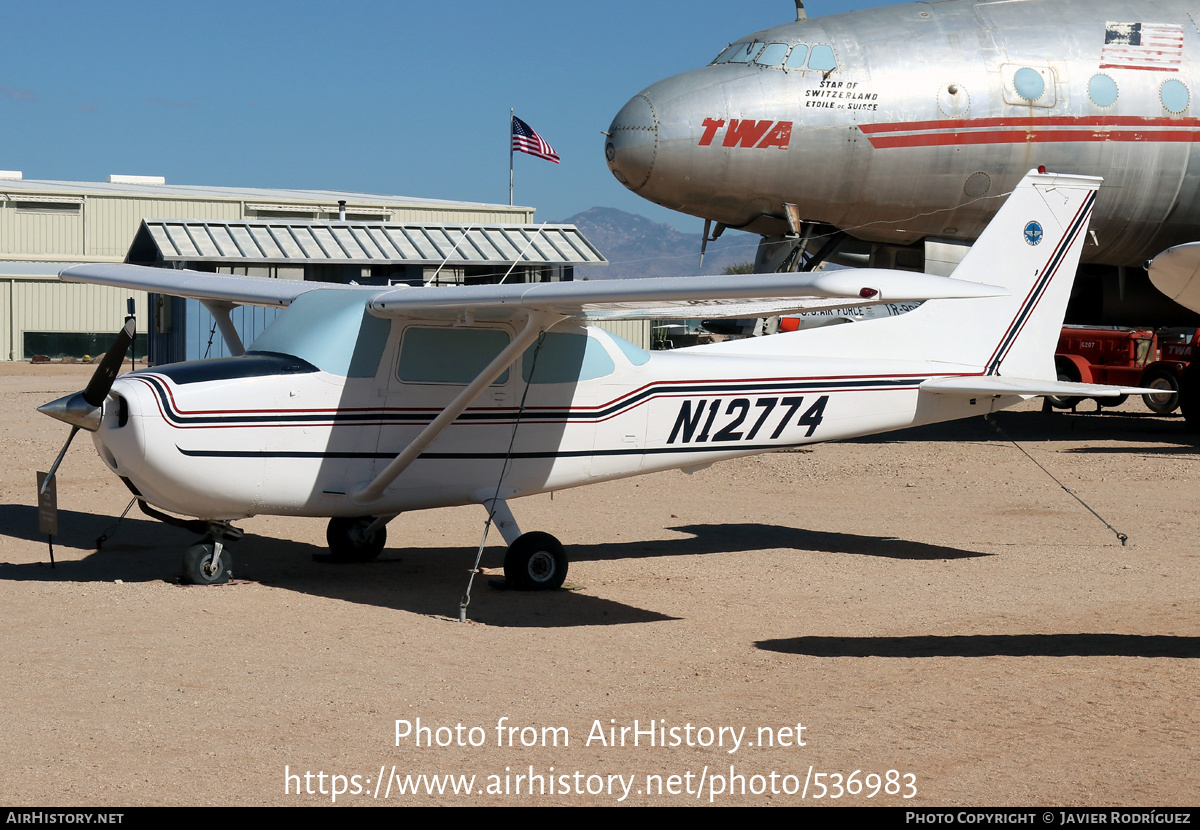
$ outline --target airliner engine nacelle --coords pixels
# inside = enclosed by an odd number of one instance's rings
[[[768,237],[803,234],[807,222],[843,229],[854,239],[876,246],[908,245],[931,239],[972,242],[1028,168],[1040,166],[1105,177],[1083,262],[1127,268],[1115,290],[1125,304],[1134,282],[1153,292],[1138,265],[1165,248],[1200,238],[1200,157],[1191,150],[1200,137],[1200,41],[1191,0],[1154,0],[1134,7],[1120,0],[1025,0],[1016,4],[951,0],[889,7],[797,21],[748,35],[729,45],[709,65],[657,82],[633,97],[615,116],[605,141],[605,156],[614,176],[629,189],[662,206]]]

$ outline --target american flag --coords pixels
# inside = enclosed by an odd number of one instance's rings
[[[512,116],[512,150],[529,154],[559,164],[559,156],[550,145],[527,124],[519,118]]]
[[[1110,21],[1106,23],[1105,43],[1102,51],[1100,68],[1111,68],[1177,72],[1181,65],[1184,35],[1182,24],[1124,23]]]

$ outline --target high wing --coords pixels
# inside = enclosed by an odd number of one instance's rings
[[[878,269],[850,269],[817,273],[788,273],[496,285],[381,288],[253,277],[242,277],[123,264],[91,264],[70,267],[59,274],[64,281],[102,284],[196,299],[209,304],[287,306],[301,294],[313,290],[352,289],[375,292],[368,305],[373,314],[389,317],[436,317],[469,315],[477,319],[508,319],[522,312],[535,311],[588,320],[766,316],[800,311],[926,300],[999,296],[1008,293],[1000,287],[913,272]]]
[[[431,288],[418,290],[392,290],[379,294],[368,303],[371,311],[382,316],[471,315],[478,319],[507,319],[520,310],[534,311],[587,320],[604,320],[697,317],[759,316],[820,308],[833,308],[936,299],[989,297],[1007,294],[1004,288],[912,272],[877,269],[851,269],[818,273],[785,273],[726,276],[684,277]]]
[[[274,279],[259,277],[242,277],[183,270],[114,263],[110,264],[88,264],[73,266],[61,271],[59,276],[62,281],[107,285],[206,301],[248,305],[285,307],[302,294],[312,290],[347,287],[325,283]]]

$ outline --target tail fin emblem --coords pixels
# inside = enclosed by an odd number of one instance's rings
[[[1031,221],[1026,224],[1023,233],[1025,241],[1031,246],[1036,246],[1043,240],[1043,227],[1036,221]]]

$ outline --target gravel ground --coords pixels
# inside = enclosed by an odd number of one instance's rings
[[[90,367],[17,365],[0,368],[5,479],[0,482],[1,674],[7,718],[0,744],[0,801],[34,805],[297,805],[336,804],[800,804],[1152,806],[1197,804],[1200,722],[1194,702],[1200,646],[1195,580],[1196,445],[1177,418],[1154,417],[1136,399],[1107,414],[1042,414],[1036,401],[995,419],[1035,458],[1129,539],[1128,546],[980,419],[720,464],[694,475],[664,473],[520,500],[513,507],[523,527],[557,534],[573,557],[566,590],[547,594],[506,593],[477,580],[467,625],[458,623],[458,604],[482,529],[483,509],[450,509],[405,515],[389,526],[390,545],[378,562],[338,567],[313,560],[323,550],[324,522],[266,517],[247,520],[229,586],[178,586],[178,559],[191,536],[133,513],[99,552],[93,544],[129,499],[82,437],[59,471],[60,537],[53,570],[37,526],[33,470],[48,467],[67,429],[35,412],[36,405],[83,386]],[[474,776],[469,795],[423,776]],[[493,533],[483,564],[498,575],[504,549]]]

